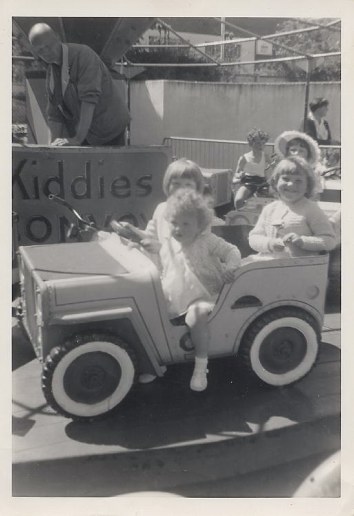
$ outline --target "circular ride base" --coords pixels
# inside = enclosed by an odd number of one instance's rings
[[[281,388],[260,387],[257,382],[252,383],[235,358],[210,360],[207,390],[199,394],[188,389],[193,364],[174,365],[168,368],[165,376],[145,385],[137,384],[110,418],[92,423],[75,422],[57,414],[47,404],[40,388],[41,363],[27,355],[27,363],[19,361],[13,373],[13,496],[114,496],[120,494],[145,491],[159,491],[178,492],[179,487],[200,483],[202,496],[208,496],[208,492],[203,492],[203,483],[232,478],[323,454],[336,452],[340,446],[340,381],[339,314],[326,315],[317,364],[307,376],[292,386]],[[14,333],[14,351],[23,355],[29,344],[24,337]],[[288,349],[278,349],[273,367],[278,369]],[[80,470],[80,480],[75,474]],[[272,496],[282,495],[275,492]]]

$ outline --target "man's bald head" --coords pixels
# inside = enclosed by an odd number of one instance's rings
[[[38,39],[54,39],[59,41],[58,35],[55,32],[48,24],[44,23],[37,23],[30,29],[28,37],[31,44],[35,42]]]
[[[55,31],[51,27],[45,23],[37,23],[30,29],[29,33],[28,38],[36,54],[42,59],[48,63],[60,63],[61,55],[61,43],[59,38]]]

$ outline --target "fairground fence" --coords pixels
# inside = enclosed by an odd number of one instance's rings
[[[248,142],[244,141],[230,140],[219,140],[192,138],[174,137],[164,137],[163,144],[172,147],[172,154],[175,159],[185,157],[194,161],[204,168],[219,169],[230,169],[235,170],[239,157],[249,149]],[[341,145],[332,145],[330,146],[321,146],[323,156],[327,158],[328,163],[328,167],[335,166],[335,164],[340,165],[340,155]],[[274,143],[266,143],[266,152],[271,155],[274,151]]]

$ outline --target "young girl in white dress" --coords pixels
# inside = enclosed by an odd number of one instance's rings
[[[207,370],[209,334],[207,320],[223,284],[233,280],[235,272],[241,261],[241,256],[238,248],[210,232],[210,225],[214,215],[202,195],[190,189],[180,189],[169,197],[166,204],[165,217],[170,226],[170,236],[164,240],[160,252],[160,256],[162,267],[162,284],[171,317],[186,313],[186,323],[190,330],[191,339],[195,349],[195,365],[190,384],[191,390],[202,391],[207,387]]]

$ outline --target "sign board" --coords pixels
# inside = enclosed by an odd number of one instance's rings
[[[272,56],[273,54],[273,44],[269,42],[262,40],[257,39],[259,40],[256,40],[256,55],[259,56]]]
[[[164,146],[134,147],[45,147],[34,145],[25,147],[13,144],[13,209],[18,215],[18,235],[19,245],[65,242],[68,226],[76,220],[69,210],[48,199],[48,195],[52,193],[61,197],[71,204],[83,216],[95,222],[100,226],[107,227],[112,219],[129,221],[143,228],[151,217],[156,206],[165,197],[162,188],[162,182],[165,171],[171,160],[171,148]]]

